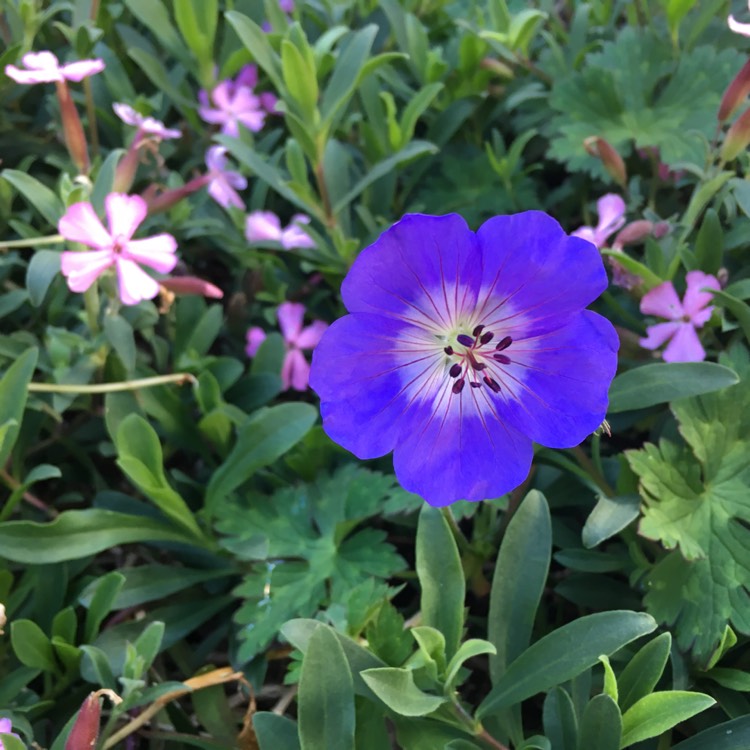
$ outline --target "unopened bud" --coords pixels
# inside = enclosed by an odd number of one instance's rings
[[[670,229],[670,224],[666,221],[655,222],[652,232],[652,234],[657,240],[669,233]]]
[[[3,628],[7,622],[5,606],[0,602],[0,635],[4,634]]]
[[[101,708],[99,697],[104,694],[115,704],[121,703],[122,699],[113,691],[108,689],[101,689],[89,694],[78,711],[78,715],[66,741],[65,750],[89,750],[95,747],[99,735]]]
[[[598,136],[590,136],[584,140],[583,144],[586,151],[591,155],[601,160],[603,165],[610,176],[620,185],[625,189],[627,188],[627,174],[625,165],[623,159],[610,143]]]
[[[486,57],[481,60],[480,67],[490,71],[505,79],[512,79],[514,76],[513,70],[508,66],[496,58]]]
[[[750,110],[747,110],[734,122],[726,134],[720,150],[720,157],[723,162],[733,161],[750,143]]]
[[[629,244],[633,244],[638,242],[653,234],[654,228],[654,223],[647,220],[636,220],[626,225],[617,235],[612,247],[619,248]]]
[[[210,175],[204,174],[191,180],[181,187],[164,190],[156,196],[153,191],[145,191],[142,197],[147,201],[148,211],[150,215],[164,211],[169,209],[188,196],[205,186],[210,182]]]
[[[745,100],[750,92],[750,61],[749,59],[727,88],[723,96],[718,113],[718,118],[719,122],[723,122],[727,120]]]
[[[129,193],[135,179],[139,162],[139,155],[138,148],[135,139],[123,157],[119,161],[116,168],[111,191],[121,193]]]
[[[200,295],[208,298],[219,299],[223,298],[223,291],[219,288],[209,282],[197,277],[189,276],[180,276],[161,280],[161,285],[171,292],[180,295]]]
[[[76,168],[83,174],[87,174],[90,167],[86,137],[79,115],[71,96],[66,80],[56,82],[57,95],[60,108],[64,138],[68,152]]]

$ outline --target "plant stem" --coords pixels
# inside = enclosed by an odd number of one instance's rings
[[[33,248],[39,245],[46,244],[59,244],[66,241],[62,235],[57,234],[48,236],[28,238],[23,239],[0,242],[0,250],[3,250],[17,248]]]
[[[89,141],[91,146],[91,150],[94,156],[98,156],[99,152],[99,142],[98,137],[96,113],[92,87],[90,78],[84,78],[83,84],[86,102],[86,108],[88,123],[88,127]]]
[[[460,704],[454,696],[451,702],[454,709],[460,721],[473,736],[495,750],[508,750],[508,748],[489,734],[480,723],[473,718]]]
[[[104,393],[128,391],[174,383],[180,385],[187,382],[194,384],[198,381],[191,373],[173,373],[175,374],[156,376],[126,381],[98,384],[67,384],[29,383],[28,392],[53,393],[100,394]]]
[[[448,524],[454,536],[460,551],[465,552],[469,551],[471,546],[469,542],[461,530],[456,521],[449,506],[445,506],[441,508],[441,512]]]
[[[323,169],[322,160],[317,165],[314,170],[319,192],[323,203],[326,223],[329,228],[335,227],[336,221],[334,216]]]
[[[24,491],[20,497],[27,501],[31,505],[53,518],[59,515],[57,511],[49,507],[40,499],[28,491]],[[10,489],[14,492],[21,488],[21,483],[17,480],[4,469],[0,469],[0,478],[6,485]],[[11,504],[7,502],[0,512],[0,521],[4,521],[11,515],[18,502]]]
[[[585,452],[579,445],[571,449],[571,452],[578,463],[586,472],[592,480],[602,491],[608,497],[615,497],[616,493],[604,476],[597,468]]]

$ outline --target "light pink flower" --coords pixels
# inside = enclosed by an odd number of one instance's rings
[[[20,736],[16,733],[12,732],[12,724],[10,719],[6,718],[0,718],[0,733],[5,734],[9,734],[19,739],[20,741]],[[4,750],[4,746],[1,740],[0,743],[0,750]]]
[[[583,226],[573,232],[572,235],[587,240],[600,248],[604,247],[610,235],[624,225],[626,208],[624,201],[619,195],[610,193],[603,196],[597,202],[598,222],[597,227]]]
[[[58,230],[68,241],[82,243],[93,250],[85,252],[62,252],[61,269],[72,292],[85,292],[100,275],[113,266],[116,270],[120,297],[124,305],[136,304],[142,300],[155,298],[159,290],[159,283],[140,268],[138,264],[147,266],[161,273],[167,273],[173,270],[177,262],[175,238],[167,233],[133,241],[132,236],[147,214],[147,203],[139,196],[111,193],[104,198],[109,230],[105,228],[89,202],[80,202],[70,206],[58,224]]]
[[[27,70],[21,69],[13,65],[7,65],[5,69],[6,75],[19,84],[31,84],[53,82],[61,82],[65,80],[69,80],[78,82],[91,75],[101,72],[106,67],[102,59],[91,59],[60,65],[58,58],[52,53],[48,51],[39,52],[29,52],[22,57],[22,63]]]
[[[746,36],[750,37],[750,23],[744,24],[736,21],[733,15],[730,15],[727,20],[728,25],[731,30],[736,33]],[[748,7],[750,10],[750,2],[748,2]]]
[[[139,133],[148,135],[162,139],[173,139],[181,137],[182,134],[180,130],[167,128],[162,122],[154,118],[145,116],[140,113],[128,105],[123,103],[114,103],[113,109],[117,115],[124,123],[138,128]]]
[[[243,190],[247,187],[247,179],[238,172],[226,170],[227,156],[227,149],[222,146],[214,145],[208,149],[205,159],[209,172],[208,193],[215,201],[225,208],[231,205],[241,209],[246,208],[236,189]]]
[[[653,350],[670,341],[662,355],[665,361],[672,362],[702,361],[706,355],[696,332],[710,319],[713,309],[711,305],[712,293],[701,291],[704,287],[720,291],[720,283],[715,277],[700,271],[691,271],[686,274],[687,287],[684,297],[681,302],[671,281],[667,281],[649,291],[641,300],[640,309],[643,314],[653,315],[670,321],[647,327],[647,338],[638,341],[645,348]]]
[[[257,211],[251,213],[247,216],[245,233],[246,239],[250,242],[274,241],[280,243],[283,248],[287,250],[298,248],[312,248],[316,247],[315,241],[299,226],[310,223],[310,217],[303,214],[297,214],[293,215],[289,225],[282,229],[279,217],[270,211]]]
[[[254,132],[260,131],[263,127],[267,114],[275,111],[276,98],[272,95],[264,94],[256,95],[254,91],[258,79],[256,66],[248,65],[241,70],[235,80],[228,79],[217,84],[210,94],[203,90],[199,92],[199,115],[204,121],[221,126],[221,133],[238,138],[240,124]]]
[[[301,350],[313,350],[329,325],[319,320],[313,321],[311,325],[303,328],[305,306],[299,303],[285,302],[278,307],[277,316],[287,350],[282,366],[281,377],[284,391],[290,388],[299,391],[305,391],[308,387],[310,366]],[[250,357],[255,356],[266,335],[262,329],[255,327],[248,330],[246,352]]]

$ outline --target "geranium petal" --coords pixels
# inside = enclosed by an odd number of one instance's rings
[[[299,303],[285,302],[277,308],[277,315],[281,331],[284,338],[288,343],[296,343],[301,330],[305,311],[305,306]]]
[[[647,337],[639,340],[639,344],[644,348],[651,350],[657,349],[675,334],[682,324],[678,322],[668,322],[646,327]]]
[[[501,417],[536,442],[549,447],[568,448],[578,444],[600,426],[605,416],[608,403],[608,388],[617,368],[618,337],[612,325],[604,318],[590,311],[582,311],[571,319],[564,327],[540,336],[516,340],[502,352],[510,358],[511,364],[498,367],[494,377],[502,389],[496,397]]]
[[[98,73],[105,69],[105,64],[103,60],[99,59],[88,59],[69,63],[62,66],[61,73],[65,79],[78,82],[90,76]]]
[[[476,237],[469,229],[462,217],[457,215],[433,216],[411,214],[405,216],[359,255],[342,284],[341,292],[345,306],[351,312],[370,312],[400,319],[430,328],[443,330],[453,327],[473,311],[480,285],[482,264]]]
[[[129,241],[122,250],[122,257],[150,267],[161,273],[167,273],[173,270],[177,263],[176,249],[177,245],[175,238],[168,234],[160,234],[147,238]]]
[[[694,362],[703,361],[706,355],[705,351],[692,324],[686,322],[678,325],[677,331],[663,353],[663,359],[667,362]]]
[[[119,193],[110,193],[105,198],[105,210],[108,220],[110,232],[113,238],[127,241],[132,237],[137,228],[144,220],[148,211],[148,206],[144,199],[137,195],[131,196]]]
[[[303,354],[299,349],[292,349],[287,352],[282,365],[281,377],[284,390],[291,388],[297,391],[306,391],[308,386],[310,367]]]
[[[281,226],[279,217],[270,211],[255,211],[248,215],[246,221],[245,233],[246,239],[250,242],[256,242],[266,240],[279,241],[281,236]]]
[[[136,304],[143,300],[155,298],[159,291],[159,283],[147,274],[133,261],[119,256],[116,263],[119,290],[121,301],[126,305]]]
[[[543,212],[528,211],[523,213],[492,218],[483,224],[477,233],[484,260],[482,288],[475,319],[499,335],[514,334],[521,330],[526,336],[565,325],[568,317],[577,313],[600,295],[607,287],[607,276],[600,254],[592,244],[577,237],[569,237],[555,220]]]
[[[319,343],[320,339],[329,326],[324,321],[314,321],[313,323],[302,330],[297,337],[296,344],[300,349],[313,349]]]
[[[613,232],[625,224],[625,220],[626,206],[624,201],[618,194],[606,194],[597,201],[598,221],[596,231],[603,244]]]
[[[116,258],[111,250],[95,250],[82,252],[72,252],[68,251],[61,254],[61,272],[66,277],[69,288],[75,292],[85,292],[102,273],[114,264]]]
[[[247,331],[246,338],[246,348],[245,350],[248,357],[254,357],[264,340],[266,339],[267,335],[264,330],[258,327],[252,327]]]
[[[714,296],[709,292],[702,292],[702,288],[709,288],[719,291],[721,287],[719,281],[712,275],[697,270],[688,272],[686,276],[687,288],[683,300],[684,313],[689,317],[694,326],[701,327],[710,319],[713,309],[711,305]]]
[[[111,247],[113,243],[112,238],[102,224],[90,203],[86,202],[79,202],[68,207],[65,214],[61,218],[58,224],[58,230],[68,241],[77,242],[95,249]]]
[[[667,281],[655,287],[645,294],[640,303],[640,311],[644,314],[652,315],[671,320],[678,320],[685,314],[681,302],[671,281]]]
[[[393,455],[395,474],[403,488],[420,495],[431,505],[443,506],[460,499],[476,501],[498,497],[519,485],[528,475],[533,454],[532,441],[517,431],[488,407],[484,400],[486,395],[478,389],[465,388],[459,397],[444,390],[443,400],[438,397],[432,404],[424,404],[409,421],[409,428],[404,424]]]

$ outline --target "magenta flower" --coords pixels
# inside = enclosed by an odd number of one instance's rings
[[[116,270],[120,298],[124,305],[135,305],[142,300],[155,298],[159,290],[159,283],[140,268],[139,264],[147,266],[161,273],[167,273],[173,270],[177,262],[175,238],[168,234],[161,234],[143,239],[132,240],[134,232],[147,216],[147,204],[141,197],[111,193],[104,199],[109,229],[105,229],[89,202],[80,202],[70,206],[58,224],[59,233],[69,241],[83,244],[93,249],[85,252],[62,252],[61,269],[72,292],[85,292],[103,272],[114,266]]]
[[[460,216],[407,215],[359,255],[342,283],[342,297],[349,314],[330,325],[313,353],[310,384],[320,397],[323,426],[329,436],[362,459],[376,458],[392,451],[396,475],[403,487],[424,497],[431,505],[445,505],[460,499],[476,501],[500,496],[522,483],[528,475],[535,442],[554,448],[574,447],[601,425],[607,409],[607,393],[617,365],[618,336],[610,322],[585,308],[608,287],[601,255],[591,243],[565,234],[557,222],[542,212],[530,211],[516,215],[494,217],[472,233]]]
[[[270,241],[277,242],[286,250],[298,248],[316,248],[316,243],[304,230],[300,225],[310,224],[310,217],[303,214],[294,214],[288,226],[282,229],[279,217],[270,211],[256,211],[247,215],[245,235],[248,242],[261,242]]]
[[[583,226],[573,232],[572,236],[579,237],[587,240],[600,248],[605,246],[609,237],[625,223],[626,206],[622,198],[616,194],[606,194],[597,201],[598,222],[597,227]]]
[[[21,69],[13,65],[7,65],[5,69],[6,75],[19,84],[30,84],[54,82],[60,82],[67,80],[78,82],[91,75],[101,72],[106,67],[102,59],[91,59],[60,65],[58,58],[52,53],[48,51],[30,52],[21,57],[26,70]]]
[[[247,187],[247,179],[239,173],[226,169],[227,159],[227,148],[215,145],[208,149],[205,159],[208,170],[208,194],[223,207],[227,208],[231,205],[241,209],[246,208],[236,189],[242,190]]]
[[[319,320],[313,321],[311,325],[303,328],[305,306],[299,303],[285,302],[278,306],[277,317],[287,350],[282,366],[281,377],[284,391],[290,388],[299,391],[305,391],[308,387],[310,367],[305,358],[302,350],[313,350],[329,325]],[[256,326],[248,330],[246,352],[248,356],[253,357],[266,337],[265,332]]]
[[[640,309],[643,314],[653,315],[671,321],[647,327],[647,337],[638,342],[645,348],[653,350],[670,341],[661,357],[667,362],[682,362],[701,361],[705,359],[706,354],[695,330],[700,328],[710,319],[713,309],[711,292],[701,291],[704,287],[720,291],[720,284],[716,277],[700,271],[691,271],[686,274],[687,287],[682,303],[671,281],[665,282],[650,290],[641,300]]]
[[[10,719],[6,718],[0,718],[0,734],[9,734],[19,739],[20,741],[20,736],[16,733],[12,732],[12,724]],[[4,750],[4,746],[1,740],[0,743],[0,750]]]
[[[221,133],[238,138],[240,124],[254,132],[260,131],[263,127],[267,114],[275,111],[276,99],[273,95],[267,94],[256,95],[254,91],[258,78],[256,65],[248,65],[243,68],[234,81],[230,79],[220,82],[209,94],[202,90],[199,94],[199,115],[204,121],[221,126]]]
[[[746,36],[750,37],[750,23],[741,23],[736,20],[733,15],[730,15],[727,20],[728,25],[731,30],[736,33]],[[750,2],[748,2],[748,7],[750,10]]]
[[[161,139],[173,139],[181,137],[182,134],[180,130],[167,128],[162,122],[154,118],[145,116],[140,113],[128,105],[123,103],[114,103],[113,109],[119,118],[126,124],[138,128],[138,134],[135,140],[138,141],[140,135],[144,134]]]

